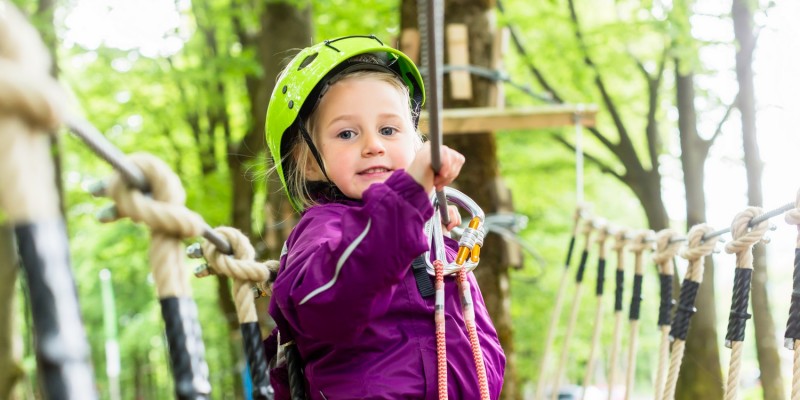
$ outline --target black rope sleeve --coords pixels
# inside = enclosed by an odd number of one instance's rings
[[[208,377],[208,367],[204,358],[205,351],[202,340],[199,336],[199,325],[197,321],[197,309],[193,299],[187,298],[168,297],[160,300],[162,315],[164,321],[173,376],[176,398],[180,400],[190,400],[207,399],[211,389]]]
[[[303,372],[303,368],[300,357],[299,352],[294,344],[285,347],[285,354],[287,365],[291,400],[306,400],[305,385],[305,381]]]
[[[570,240],[570,241],[566,258],[565,264],[565,268],[568,268],[571,262],[572,255],[573,253],[576,240],[576,237],[573,235]]]
[[[671,312],[672,306],[676,303],[672,297],[672,281],[673,275],[665,274],[659,274],[660,286],[660,301],[658,319],[658,326],[667,326],[671,325]]]
[[[581,283],[583,279],[585,271],[585,269],[588,257],[588,250],[584,249],[582,253],[576,277],[576,281],[577,283]]]
[[[642,298],[642,288],[643,276],[638,274],[634,275],[633,289],[630,306],[629,316],[629,320],[634,321],[639,319],[640,315],[640,306]]]
[[[622,311],[623,307],[623,295],[624,275],[624,271],[617,268],[616,273],[616,277],[615,298],[615,302],[614,311]]]
[[[736,268],[734,282],[731,307],[726,340],[740,342],[744,340],[745,336],[746,321],[752,317],[747,313],[749,302],[752,274],[753,270],[749,268]]]
[[[274,400],[274,391],[270,385],[269,374],[260,328],[258,322],[240,323],[240,330],[242,334],[243,346],[251,377],[252,383],[252,398],[256,400]]]
[[[790,339],[800,340],[800,248],[795,249],[795,254],[793,276],[793,289],[789,313],[785,335],[785,338]]]
[[[694,306],[700,283],[688,279],[684,279],[680,292],[678,303],[676,308],[675,317],[672,324],[670,335],[673,339],[677,339],[685,341],[687,336],[691,317],[697,310]]]
[[[28,224],[21,224],[14,227],[18,250],[28,289],[31,315],[36,338],[35,345],[39,383],[45,399],[84,399],[91,400],[98,399],[91,362],[90,347],[83,327],[74,278],[69,260],[69,245],[65,227],[62,221],[50,221]],[[10,256],[3,253],[2,257]]]
[[[606,260],[603,258],[598,258],[598,271],[596,289],[596,296],[602,296],[604,291],[605,271]]]

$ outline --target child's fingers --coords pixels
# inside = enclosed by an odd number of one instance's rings
[[[450,231],[454,228],[460,225],[462,221],[461,216],[459,212],[457,207],[453,205],[448,205],[449,223],[446,228],[446,231]]]
[[[434,186],[439,190],[457,178],[465,161],[465,157],[458,152],[444,145],[441,150],[441,167],[438,174],[434,178]]]

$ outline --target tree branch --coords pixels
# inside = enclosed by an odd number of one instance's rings
[[[584,158],[597,166],[602,172],[610,174],[620,180],[621,182],[626,183],[624,177],[615,171],[607,164],[590,154],[584,151],[583,154]],[[551,134],[552,138],[566,147],[570,149],[574,152],[576,151],[576,147],[571,143],[562,137],[556,134]]]
[[[709,146],[713,145],[714,141],[721,135],[723,126],[724,124],[730,116],[738,101],[738,94],[734,99],[726,108],[725,113],[721,119],[718,123],[716,128],[713,134],[707,141]]]
[[[663,79],[667,57],[668,50],[666,47],[663,52],[658,66],[657,73],[652,77],[648,76],[648,106],[646,132],[647,138],[649,155],[653,171],[658,171],[659,164],[658,157],[659,150],[661,149],[661,139],[659,133],[659,129],[658,122],[656,118],[656,114],[658,109],[659,90]]]
[[[544,76],[539,68],[535,66],[524,47],[520,38],[513,26],[507,25],[513,43],[517,51],[523,58],[526,65],[537,81],[542,88],[551,95],[554,103],[563,104],[564,100]],[[496,5],[500,12],[505,15],[505,11],[503,6],[501,0],[496,0]]]
[[[584,56],[584,63],[595,73],[595,83],[600,93],[604,103],[609,112],[616,127],[620,135],[620,142],[630,142],[630,138],[616,106],[610,95],[602,78],[601,73],[589,54],[587,46],[580,27],[575,7],[574,0],[568,0],[568,4],[571,17],[575,31],[575,35],[579,46]]]

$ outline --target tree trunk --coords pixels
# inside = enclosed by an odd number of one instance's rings
[[[264,120],[269,97],[274,87],[276,77],[284,67],[287,51],[306,47],[313,36],[312,11],[309,5],[302,9],[292,5],[294,2],[268,4],[262,20],[262,39],[260,48],[261,64],[265,71],[265,78],[260,92],[263,96],[253,110],[254,114],[258,114],[261,142],[263,143],[265,125]],[[267,204],[265,204],[265,235],[266,253],[269,258],[277,259],[284,243],[296,221],[296,216],[281,186],[280,178],[274,173],[270,173],[267,178]]]
[[[0,399],[11,399],[15,388],[24,376],[21,363],[19,328],[15,322],[16,310],[16,300],[17,292],[15,288],[17,277],[18,266],[16,247],[14,243],[14,232],[10,225],[0,225]]]
[[[257,146],[260,152],[266,151],[265,143],[265,126],[266,110],[277,76],[284,67],[288,51],[309,46],[309,38],[313,38],[313,26],[311,5],[307,4],[302,8],[298,7],[296,2],[268,2],[261,17],[261,31],[258,37],[257,47],[260,63],[264,71],[263,76],[258,83],[248,78],[248,91],[251,101],[251,118],[255,124],[245,141],[246,147]],[[295,223],[297,217],[281,187],[280,179],[271,171],[266,178],[266,203],[262,205],[265,218],[261,255],[272,259],[278,259],[283,245]],[[268,301],[257,301],[256,305],[258,312],[260,325],[266,334],[275,326],[268,314]],[[251,186],[251,181],[247,179],[247,188]]]
[[[501,399],[521,399],[521,394],[518,389],[510,310],[509,275],[509,248],[498,235],[487,235],[481,257],[480,267],[475,271],[487,308],[497,330],[500,341],[507,358],[504,383]],[[444,143],[464,154],[467,160],[455,185],[471,197],[487,215],[498,212],[502,206],[504,212],[511,211],[509,195],[499,175],[496,151],[496,141],[492,132],[481,132],[476,134],[444,135]],[[446,0],[444,9],[445,25],[456,23],[467,25],[468,32],[469,64],[491,69],[495,29],[495,22],[492,16],[493,1],[469,0]],[[450,94],[450,83],[446,74],[443,81],[443,104],[445,108],[484,107],[493,103],[490,93],[493,82],[483,78],[472,76],[472,96],[471,100],[454,100]],[[401,14],[401,29],[418,27],[417,0],[403,0]],[[449,62],[444,55],[444,63]]]
[[[706,256],[703,281],[698,292],[696,303],[697,312],[692,318],[683,361],[676,391],[676,399],[721,399],[723,395],[722,379],[716,322],[713,259]],[[676,84],[681,150],[681,160],[684,173],[684,181],[686,194],[687,228],[706,221],[706,204],[704,192],[704,166],[711,143],[703,139],[697,134],[696,115],[694,104],[695,96],[692,73],[681,74],[680,62],[676,61]]]
[[[763,167],[757,140],[755,99],[752,64],[756,38],[753,29],[753,14],[750,8],[752,3],[744,0],[734,0],[732,4],[732,15],[737,46],[736,61],[736,69],[739,88],[737,104],[741,116],[744,156],[748,188],[748,204],[752,206],[763,206],[763,200],[761,183]],[[756,244],[753,249],[753,276],[751,294],[755,330],[757,355],[761,372],[761,383],[765,400],[781,400],[785,398],[784,386],[781,374],[778,347],[775,331],[775,324],[771,314],[767,290],[768,278],[766,260],[766,250],[764,244]]]

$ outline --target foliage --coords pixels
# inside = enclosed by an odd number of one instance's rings
[[[258,5],[234,0],[176,2],[182,25],[164,39],[180,39],[180,49],[162,54],[145,54],[139,48],[123,49],[106,46],[87,48],[62,41],[58,54],[63,80],[72,90],[82,113],[125,153],[148,151],[164,159],[180,176],[188,194],[187,205],[201,214],[211,226],[230,223],[231,207],[230,173],[226,161],[231,143],[241,139],[252,122],[244,76],[262,74],[254,50],[243,45],[235,33],[231,17],[240,16],[246,29],[259,29]],[[172,391],[160,312],[147,262],[148,234],[146,228],[124,221],[103,225],[93,215],[110,202],[89,196],[84,187],[111,174],[111,168],[91,153],[77,138],[65,136],[63,154],[72,260],[100,392],[106,393],[102,308],[98,274],[103,268],[111,271],[116,297],[123,371],[121,376],[124,398],[133,398],[135,386],[148,398],[170,398]],[[544,260],[544,266],[527,257],[524,268],[512,273],[512,303],[517,355],[522,380],[529,382],[537,377],[545,333],[563,265],[576,200],[574,152],[554,142],[552,136],[573,140],[574,127],[546,131],[506,132],[497,135],[501,173],[514,193],[516,211],[530,217],[529,226],[520,233],[523,240],[532,244]],[[681,59],[694,60],[695,50],[685,27],[676,27],[671,12],[690,12],[681,1],[671,10],[661,9],[657,1],[579,1],[577,5],[588,48],[634,138],[636,148],[644,153],[647,144],[644,136],[647,88],[634,60],[640,60],[645,69],[653,73],[666,48]],[[545,92],[528,71],[528,62],[536,62],[567,103],[603,103],[594,86],[595,73],[584,66],[584,56],[577,42],[565,0],[531,3],[524,0],[508,0],[505,15],[497,15],[499,22],[518,28],[529,58],[506,51],[506,70],[516,83],[529,83],[534,91]],[[317,40],[351,34],[374,33],[386,41],[398,37],[399,2],[392,0],[336,0],[312,3]],[[219,311],[215,279],[192,280],[200,315],[216,399],[240,392],[233,379],[240,371],[238,349],[231,347],[224,317]],[[588,162],[585,172],[585,196],[594,206],[594,212],[622,226],[645,227],[646,219],[637,200],[627,187]],[[658,339],[655,333],[656,281],[646,279],[643,306],[637,378],[643,387],[650,386]],[[584,323],[573,342],[575,358],[568,373],[571,381],[580,381],[592,333]],[[596,258],[590,257],[579,321],[592,321],[596,302],[593,293]],[[657,117],[664,144],[674,131],[671,95],[661,97]],[[620,174],[623,168],[611,153],[584,131],[586,150]],[[257,156],[248,163],[260,201],[265,197],[263,185],[264,159]],[[203,116],[221,107],[230,115],[230,133]],[[506,94],[508,106],[542,104],[509,87]],[[68,29],[63,19],[73,4],[66,4],[58,14],[56,31],[63,37]],[[614,140],[609,114],[600,112],[598,125]],[[216,34],[216,52],[210,49],[202,28],[213,27]],[[573,276],[582,240],[578,241],[569,274]],[[606,322],[602,343],[610,343],[610,322]],[[614,267],[615,256],[609,250],[607,273]],[[613,292],[613,279],[606,278],[606,293]],[[606,304],[607,321],[611,321],[611,303]],[[257,232],[263,217],[253,216]],[[665,80],[661,89],[670,89],[671,81]]]

